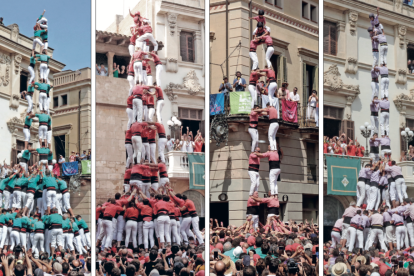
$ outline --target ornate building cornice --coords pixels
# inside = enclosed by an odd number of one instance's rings
[[[177,84],[170,82],[164,90],[165,93],[168,97],[170,101],[176,101],[178,98],[177,92],[187,92],[189,95],[194,96],[199,94],[200,95],[204,94],[204,88],[200,86],[199,80],[195,72],[195,70],[190,70],[187,74],[183,79],[183,83],[181,84]],[[180,91],[175,91],[178,90]]]
[[[349,96],[360,94],[360,92],[359,85],[350,85],[344,84],[341,78],[341,75],[336,64],[334,64],[329,67],[328,71],[324,72],[324,90],[335,92],[339,94],[343,94],[345,96],[351,95]]]

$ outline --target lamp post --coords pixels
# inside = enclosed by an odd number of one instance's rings
[[[174,133],[174,143],[175,141],[175,131],[179,129],[180,129],[180,128],[182,124],[180,120],[179,120],[174,116],[170,119],[172,120],[168,120],[167,125],[168,125],[170,130]]]
[[[368,139],[371,135],[371,131],[373,127],[367,122],[365,122],[365,124],[361,126],[360,125],[361,134],[366,140],[366,146],[364,156],[367,157],[369,156],[368,149]]]
[[[403,140],[406,144],[406,150],[407,150],[406,155],[407,161],[409,157],[409,148],[408,144],[413,140],[414,136],[413,131],[412,131],[407,127],[406,129],[401,132],[401,136]]]

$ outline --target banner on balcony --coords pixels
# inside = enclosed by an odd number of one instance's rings
[[[83,160],[82,162],[81,160],[82,170],[82,175],[90,175],[91,173],[91,161],[89,160]]]
[[[78,162],[66,162],[62,164],[62,175],[65,176],[70,176],[78,174]]]
[[[225,94],[223,93],[219,94],[214,94],[210,95],[210,115],[215,115],[224,113],[224,98]]]
[[[188,158],[189,174],[189,188],[192,189],[200,189],[204,190],[205,188],[205,156],[203,152],[203,154],[195,153],[187,153]]]
[[[327,167],[328,176],[327,193],[329,195],[337,195],[356,196],[356,190],[360,168],[361,168],[361,161],[359,157],[354,157],[338,155],[329,155],[325,154]]]
[[[282,117],[284,121],[286,121],[295,123],[299,122],[297,120],[297,102],[282,100]]]
[[[241,92],[231,92],[229,93],[230,97],[230,114],[249,114],[251,111],[251,99],[250,92],[243,91]]]

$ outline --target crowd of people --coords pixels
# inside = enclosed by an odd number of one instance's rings
[[[260,224],[259,228],[255,229],[251,214],[246,220],[244,224],[238,227],[231,225],[227,227],[223,227],[223,223],[219,224],[217,220],[210,219],[210,272],[217,276],[232,275],[255,276],[276,275],[280,276],[289,275],[295,275],[310,276],[319,274],[319,237],[318,239],[319,231],[318,226],[312,222],[297,223],[292,221],[286,222],[281,221],[278,215],[270,214],[265,225]]]
[[[412,222],[414,218],[414,199],[408,198],[407,189],[401,168],[392,160],[389,133],[389,110],[388,91],[387,44],[382,25],[379,20],[379,7],[376,14],[370,14],[371,26],[367,29],[372,39],[373,54],[372,77],[372,101],[370,105],[372,127],[369,140],[370,145],[369,152],[370,162],[360,169],[357,185],[357,200],[350,202],[349,206],[335,223],[331,232],[331,240],[324,244],[324,269],[325,274],[342,275],[351,273],[358,275],[373,275],[377,273],[381,275],[409,275],[413,269],[411,255],[414,244],[414,234]],[[324,137],[324,152],[342,155],[359,156],[364,156],[366,149],[342,133],[342,136],[331,139]],[[378,100],[379,94],[379,76],[381,76],[381,100]]]
[[[51,148],[51,118],[49,114],[49,91],[53,88],[49,84],[49,76],[48,62],[50,58],[47,54],[48,44],[48,22],[44,15],[45,11],[37,20],[34,29],[33,50],[30,61],[29,70],[31,76],[28,90],[22,92],[22,96],[29,102],[24,126],[25,144],[24,150],[17,155],[18,163],[13,163],[0,165],[0,247],[2,251],[0,272],[4,275],[68,275],[91,275],[91,264],[90,251],[91,247],[89,227],[81,215],[76,215],[70,205],[70,195],[66,182],[54,174],[54,169],[56,165]],[[33,149],[30,144],[30,130],[33,120],[39,120],[39,148]],[[39,92],[39,113],[33,114],[33,98],[36,88]],[[35,83],[36,74],[34,68],[36,61],[40,61],[40,76]],[[31,154],[39,156],[39,162],[31,165]],[[41,47],[41,54],[34,52],[38,43]]]
[[[193,201],[184,194],[175,193],[169,182],[164,150],[184,150],[190,152],[199,151],[204,142],[200,132],[194,137],[187,126],[187,132],[176,144],[166,133],[162,118],[164,102],[164,97],[161,85],[164,70],[163,65],[157,54],[158,45],[152,33],[151,21],[142,17],[139,11],[131,15],[134,22],[130,29],[132,34],[128,48],[131,55],[127,79],[130,85],[126,111],[129,119],[125,138],[126,158],[126,168],[122,193],[117,193],[105,203],[96,206],[97,230],[96,240],[97,252],[97,275],[117,275],[121,274],[132,275],[188,275],[192,273],[204,276],[204,231],[199,231],[199,218]],[[155,82],[152,77],[150,61],[154,63],[156,74]],[[153,51],[149,52],[150,42],[154,47]],[[158,146],[158,154],[155,153]]]

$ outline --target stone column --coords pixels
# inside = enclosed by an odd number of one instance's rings
[[[355,101],[356,96],[347,96],[346,99],[347,100],[344,112],[344,119],[348,120],[352,120],[352,106],[354,99]]]
[[[112,71],[113,73],[113,60],[114,54],[113,52],[109,52],[105,55],[107,56],[108,70],[108,76],[112,78],[113,76]]]
[[[168,23],[168,29],[167,27],[165,46],[163,49],[165,49],[166,67],[166,71],[169,72],[174,73],[178,72],[178,60],[180,60],[180,48],[179,50],[180,41],[179,39],[181,30],[177,28],[178,22],[178,14],[174,13],[166,13],[166,20]]]
[[[337,42],[338,40],[337,47],[337,56],[342,57],[344,57],[346,53],[346,44],[345,46],[346,40],[346,35],[345,30],[346,24],[344,21],[341,21],[337,22]]]
[[[201,34],[201,31],[196,31],[194,34],[193,39],[194,37],[195,48],[196,52],[195,53],[195,63],[203,64],[203,62],[204,50],[203,52],[204,45]]]
[[[202,54],[206,50],[207,50],[206,44],[204,42],[205,38],[205,32],[204,28],[205,26],[205,22],[206,21],[202,20],[199,22],[201,33],[201,44]],[[203,78],[205,75],[205,69],[204,54],[201,55],[201,61],[203,65],[202,74]]]
[[[344,43],[337,43],[345,45],[346,52],[345,56],[346,60],[346,69],[347,73],[355,74],[357,70],[358,50],[358,39],[357,30],[358,12],[354,10],[348,10],[344,12],[345,16],[345,28]]]

